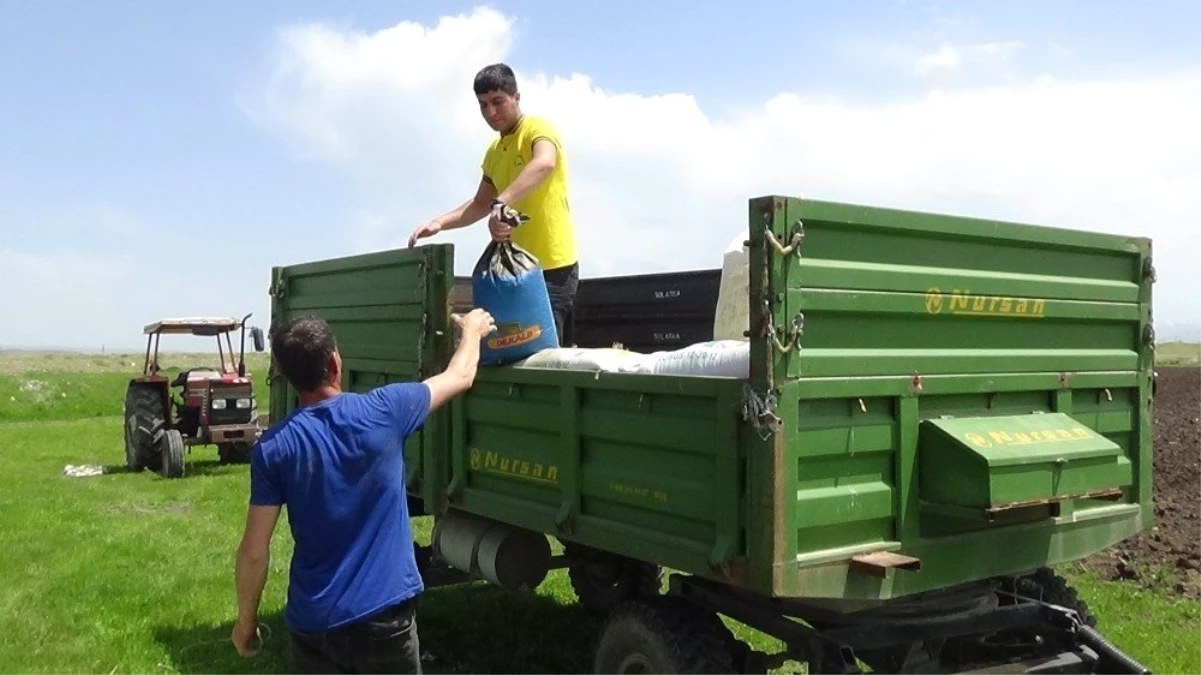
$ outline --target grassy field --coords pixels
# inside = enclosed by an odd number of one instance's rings
[[[264,653],[252,661],[238,658],[228,641],[234,615],[233,554],[241,533],[247,495],[247,466],[218,466],[214,448],[194,449],[183,480],[165,480],[152,473],[125,473],[119,412],[125,376],[120,359],[87,367],[69,361],[23,357],[21,366],[0,357],[0,447],[6,469],[0,476],[0,568],[7,585],[0,597],[0,672],[180,673],[286,672],[288,647],[282,617],[291,545],[284,521],[277,532],[262,614],[271,631]],[[429,672],[587,672],[599,623],[577,607],[564,572],[555,571],[533,596],[518,596],[478,584],[432,590],[422,600],[419,619],[422,644],[434,655],[426,666]],[[1197,636],[1201,626],[1200,608],[1164,593],[1141,591],[1128,584],[1102,581],[1075,568],[1063,570],[1079,587],[1098,616],[1105,634],[1156,672],[1201,673]],[[101,464],[110,470],[102,476],[72,478],[62,475],[67,464]],[[775,641],[739,626],[735,631],[762,649],[776,649]],[[418,538],[428,542],[430,521],[417,520]],[[33,396],[29,381],[44,382]]]
[[[1165,342],[1156,345],[1156,357],[1155,361],[1157,366],[1172,367],[1196,367],[1201,364],[1201,345],[1195,343],[1175,342]]]
[[[0,354],[0,422],[71,420],[121,415],[123,411],[125,390],[130,379],[141,374],[144,361],[143,354],[87,355],[53,353],[49,354]],[[158,360],[163,374],[172,379],[183,368],[220,366],[215,354],[162,354]],[[266,410],[268,358],[263,354],[247,354],[247,372],[255,377],[255,389],[262,410]]]

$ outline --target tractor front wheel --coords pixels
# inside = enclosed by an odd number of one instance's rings
[[[181,478],[184,474],[184,445],[182,437],[179,431],[175,429],[169,429],[162,434],[160,442],[161,464],[161,475],[165,478]]]

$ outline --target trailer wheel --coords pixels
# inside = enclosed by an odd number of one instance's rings
[[[660,592],[662,571],[659,566],[606,552],[589,549],[577,545],[566,547],[569,560],[568,575],[573,589],[581,606],[594,615],[607,615],[625,601],[658,596]]]
[[[953,638],[947,641],[942,650],[944,659],[959,668],[982,668],[1011,663],[1016,658],[1046,656],[1075,648],[1076,640],[1058,631],[1046,631],[1019,628],[983,635]],[[1019,602],[1017,596],[1064,607],[1075,611],[1084,625],[1095,629],[1098,621],[1073,587],[1049,568],[1044,567],[1022,577],[1007,577],[1000,580],[998,599],[1001,607]],[[875,668],[877,664],[869,660],[869,656],[861,653],[860,657]],[[888,668],[895,668],[892,662],[888,662]]]
[[[1049,568],[1043,567],[1028,575],[1017,579],[1014,585],[1017,594],[1051,604],[1058,605],[1076,611],[1083,624],[1095,628],[1098,622],[1086,603],[1080,598],[1077,591],[1062,577]]]
[[[165,478],[181,478],[184,474],[184,445],[180,432],[175,429],[170,429],[162,434],[160,441],[161,463],[161,475]]]
[[[166,413],[160,392],[153,386],[132,384],[127,391],[125,409],[127,444],[127,465],[131,470],[138,471],[148,467],[157,468],[159,461],[158,435],[166,425]]]
[[[649,601],[631,601],[622,604],[612,612],[599,637],[593,663],[593,673],[733,673],[739,671],[734,667],[730,643],[727,638],[728,631],[716,615],[685,600],[661,596]]]

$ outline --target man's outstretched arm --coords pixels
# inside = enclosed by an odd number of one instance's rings
[[[419,239],[432,236],[442,231],[464,227],[476,222],[489,214],[492,200],[497,196],[496,189],[486,177],[482,177],[479,184],[475,195],[458,207],[418,227],[412,234],[409,240],[409,247],[414,246]]]
[[[270,557],[269,552],[271,539],[281,507],[250,505],[248,511],[245,531],[236,556],[235,577],[238,605],[238,618],[231,638],[240,655],[247,657],[255,655],[258,648],[251,646],[257,634],[259,608],[266,580]]]
[[[511,205],[522,200],[550,176],[556,166],[558,155],[555,144],[547,138],[540,138],[533,143],[532,156],[530,162],[525,165],[515,180],[507,187],[497,195],[496,199],[506,204]]]
[[[454,316],[454,320],[461,330],[460,342],[446,369],[442,372],[424,381],[430,390],[430,411],[436,410],[454,397],[470,388],[474,381],[479,363],[479,346],[481,339],[496,329],[492,316],[485,311],[477,308],[464,316]]]

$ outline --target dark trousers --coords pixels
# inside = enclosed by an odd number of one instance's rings
[[[578,273],[580,266],[576,263],[570,266],[549,270],[544,270],[544,274],[558,335],[558,340],[561,347],[571,347],[574,343],[574,326],[575,304],[579,278]]]
[[[420,653],[416,621],[416,601],[413,599],[394,606],[357,622],[328,632],[306,633],[291,631],[293,673],[421,673]]]

